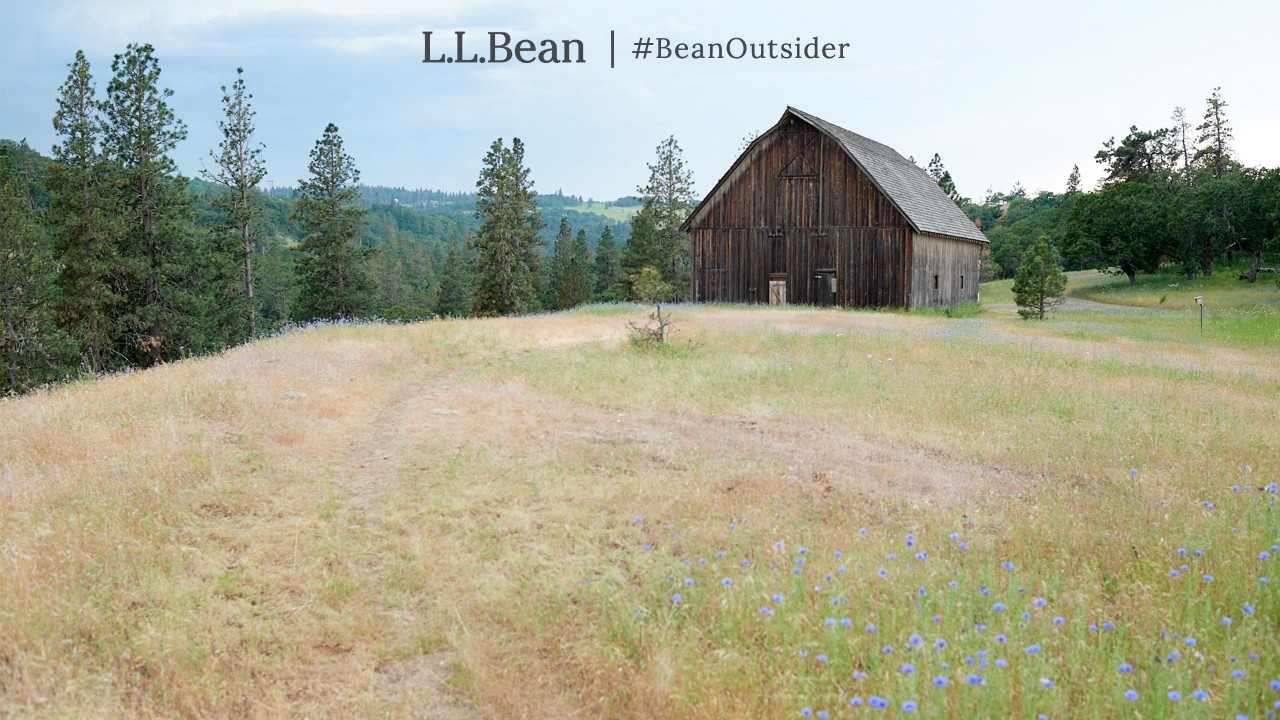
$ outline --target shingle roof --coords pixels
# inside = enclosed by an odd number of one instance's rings
[[[918,232],[958,237],[981,242],[988,242],[982,233],[924,170],[902,156],[892,148],[792,107],[788,107],[787,112],[795,115],[841,144],[852,159],[860,165],[885,195],[896,205]]]
[[[796,116],[839,143],[850,157],[866,172],[873,182],[901,211],[916,231],[983,242],[988,240],[925,171],[889,147],[793,107],[788,107],[783,119],[789,114]],[[748,147],[707,196],[713,195],[750,151]],[[687,230],[698,211],[694,210],[682,225],[682,230]]]

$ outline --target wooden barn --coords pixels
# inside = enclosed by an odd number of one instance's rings
[[[753,141],[681,227],[690,235],[691,297],[699,301],[856,306],[915,307],[977,301],[980,253],[985,237],[926,172],[889,147],[789,106],[778,124]]]

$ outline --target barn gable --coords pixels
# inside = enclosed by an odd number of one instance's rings
[[[751,143],[681,227],[690,234],[691,296],[698,301],[758,302],[861,306],[904,306],[953,303],[976,298],[978,245],[986,240],[925,172],[888,147],[790,107],[775,126]],[[915,245],[928,250],[927,257],[916,258]],[[928,291],[921,286],[929,282],[936,286]]]

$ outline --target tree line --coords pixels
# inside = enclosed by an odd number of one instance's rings
[[[1250,258],[1245,280],[1254,282],[1266,256],[1280,252],[1280,169],[1245,166],[1232,147],[1233,133],[1219,87],[1207,99],[1201,123],[1193,126],[1182,106],[1174,109],[1169,127],[1144,130],[1132,125],[1122,140],[1108,139],[1094,157],[1106,173],[1094,191],[1082,190],[1078,165],[1070,173],[1064,193],[1041,192],[1031,196],[1019,183],[1008,193],[989,191],[980,203],[961,197],[936,154],[927,170],[991,240],[983,261],[983,280],[1013,277],[1036,242],[1043,239],[1068,269],[1114,269],[1136,283],[1137,275],[1172,266],[1185,275],[1211,274],[1219,261],[1233,262],[1238,253]]]
[[[538,199],[518,139],[508,146],[498,139],[485,156],[476,194],[413,191],[415,201],[451,207],[443,214],[424,211],[359,185],[359,172],[335,125],[327,125],[311,151],[307,177],[288,191],[263,192],[263,145],[255,140],[254,106],[241,69],[222,93],[221,142],[209,154],[198,179],[181,176],[170,154],[188,133],[168,104],[173,92],[160,84],[161,68],[150,44],[131,44],[113,59],[110,78],[101,96],[84,53],[78,51],[60,90],[53,122],[59,140],[48,159],[23,144],[0,143],[0,394],[18,393],[54,380],[156,364],[229,347],[296,322],[380,317],[396,319],[522,313],[566,308],[593,300],[628,300],[633,279],[643,267],[660,268],[665,278],[687,273],[687,250],[681,253],[678,226],[694,203],[690,180],[673,137],[664,143],[641,197],[617,202],[640,206],[629,228],[573,211],[583,198],[558,193]],[[550,244],[541,214],[547,207],[562,217]],[[458,204],[474,203],[474,220],[456,212]]]

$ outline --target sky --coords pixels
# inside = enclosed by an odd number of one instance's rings
[[[938,152],[962,194],[975,198],[1022,183],[1026,189],[1060,191],[1077,163],[1088,188],[1101,176],[1093,156],[1109,137],[1167,126],[1176,105],[1196,124],[1214,87],[1221,87],[1238,157],[1248,165],[1280,167],[1280,44],[1280,3],[1101,0],[984,2],[820,0],[757,1],[395,0],[300,2],[265,0],[81,2],[52,0],[9,4],[0,44],[0,138],[24,139],[46,155],[58,140],[51,124],[59,89],[77,49],[85,51],[102,98],[114,56],[132,42],[153,44],[175,113],[189,133],[173,154],[183,174],[197,175],[220,140],[221,90],[243,66],[272,186],[295,185],[307,172],[308,153],[328,123],[335,123],[366,184],[473,191],[483,158],[493,140],[521,137],[536,191],[609,199],[636,193],[663,138],[676,137],[699,194],[707,192],[735,160],[747,135],[767,131],[791,105],[895,148],[923,164]],[[702,43],[811,41],[849,44],[843,59],[637,60],[629,54],[638,40]],[[424,63],[423,31],[433,32],[432,57],[455,54],[454,31],[465,31],[464,56],[488,53],[490,31],[535,41],[581,39],[585,63]],[[610,32],[617,41],[610,68]]]

